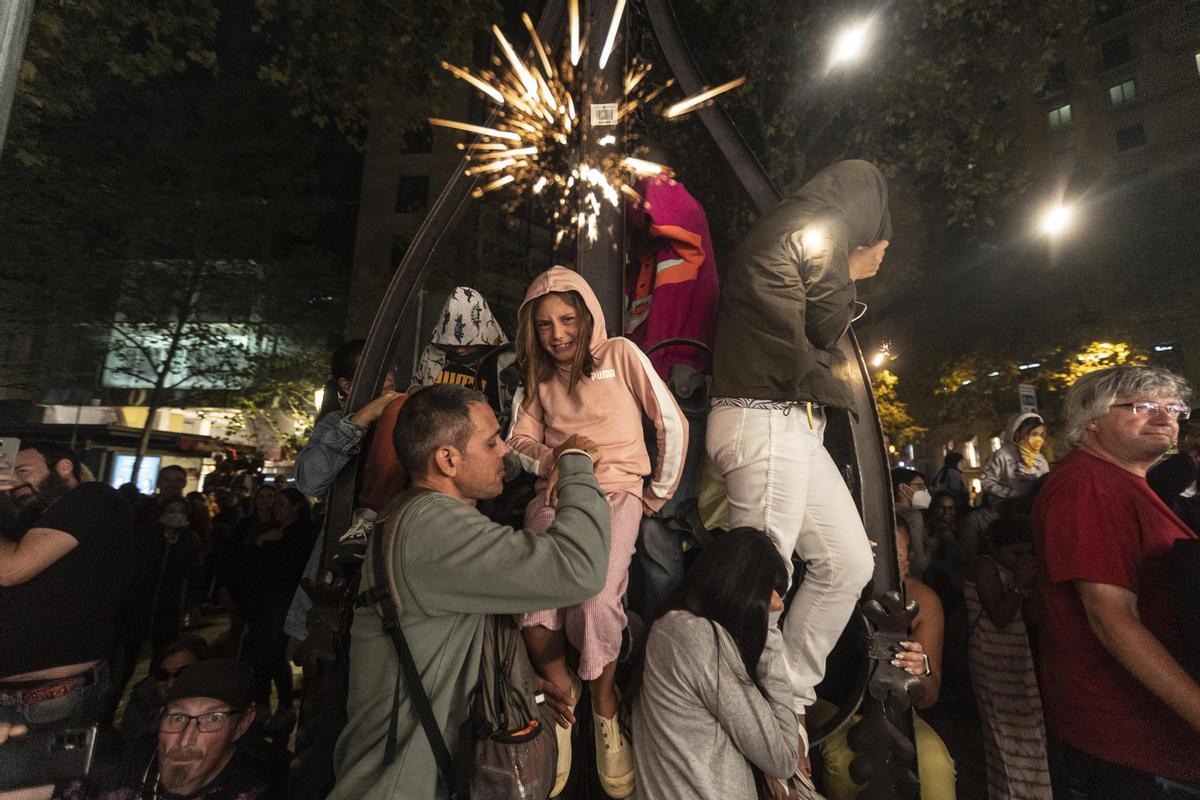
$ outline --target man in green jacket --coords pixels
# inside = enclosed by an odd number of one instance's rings
[[[736,249],[723,279],[714,358],[712,404],[707,433],[707,451],[726,478],[731,527],[749,526],[767,532],[790,568],[794,551],[808,567],[784,623],[785,651],[799,715],[815,700],[815,688],[822,678],[826,661],[874,568],[872,552],[853,499],[836,465],[823,447],[826,408],[855,410],[847,384],[851,373],[835,347],[854,319],[856,280],[873,276],[881,263],[891,230],[885,178],[875,166],[865,161],[842,161],[825,168],[798,191],[761,216]]]
[[[436,385],[414,394],[401,409],[394,436],[398,456],[416,486],[433,490],[412,500],[397,538],[395,569],[401,602],[401,624],[445,740],[453,747],[467,714],[468,697],[478,681],[485,614],[514,614],[577,604],[597,594],[604,586],[609,552],[609,507],[592,471],[600,449],[584,436],[573,436],[556,449],[558,507],[554,522],[545,536],[496,524],[475,509],[476,502],[501,494],[508,446],[484,394],[452,385]],[[336,784],[330,800],[430,800],[449,797],[405,684],[401,681],[397,756],[389,766],[383,761],[399,659],[374,610],[357,609],[352,631],[347,725],[340,736],[335,753]],[[547,683],[544,688],[553,708],[569,720],[568,699]],[[379,525],[396,525],[400,521],[385,511]]]

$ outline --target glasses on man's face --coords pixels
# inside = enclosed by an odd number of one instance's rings
[[[177,677],[182,672],[182,668],[178,670],[172,671],[160,666],[151,671],[153,676],[157,681],[164,682],[172,680]]]
[[[160,720],[160,730],[170,733],[181,733],[187,728],[191,721],[195,720],[199,731],[203,733],[209,733],[219,731],[226,725],[228,720],[243,712],[230,709],[207,712],[201,715],[190,715],[179,713],[167,712],[163,714]]]
[[[1188,420],[1190,413],[1190,407],[1178,404],[1162,404],[1154,402],[1131,402],[1129,403],[1113,403],[1112,408],[1129,408],[1134,416],[1155,416],[1161,413],[1165,413],[1178,421]]]

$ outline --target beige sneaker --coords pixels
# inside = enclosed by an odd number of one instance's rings
[[[601,786],[609,797],[618,799],[630,797],[635,787],[635,765],[631,746],[621,730],[617,717],[607,718],[593,712],[597,767]]]
[[[563,727],[555,723],[557,747],[556,778],[555,783],[550,793],[549,798],[558,797],[564,790],[570,775],[572,759],[572,752],[571,737],[574,726]],[[574,702],[571,707],[573,712],[582,691],[582,684],[578,677],[572,673],[572,697]]]

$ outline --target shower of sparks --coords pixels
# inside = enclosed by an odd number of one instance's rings
[[[604,206],[619,207],[622,196],[637,204],[643,200],[632,187],[642,177],[673,175],[669,166],[636,157],[642,151],[633,135],[627,137],[617,152],[618,136],[593,127],[598,145],[614,149],[581,162],[584,126],[580,122],[580,110],[587,115],[591,104],[582,102],[584,87],[581,72],[576,69],[584,54],[585,31],[581,31],[579,0],[569,0],[566,51],[557,60],[542,42],[528,13],[521,16],[531,42],[527,55],[521,55],[497,25],[491,29],[500,50],[491,70],[470,70],[443,62],[443,68],[481,93],[496,106],[492,127],[430,117],[429,124],[473,134],[477,140],[457,145],[466,155],[465,175],[481,178],[472,195],[477,198],[506,186],[509,196],[504,205],[511,210],[533,195],[548,208],[556,234],[556,246],[571,229],[595,242],[599,235],[599,219]],[[620,122],[639,107],[647,106],[674,83],[673,79],[657,86],[647,79],[654,67],[635,58],[622,79],[622,95],[617,99],[616,122]],[[665,111],[664,116],[674,119],[711,102],[718,95],[742,85],[743,77],[680,101]],[[598,62],[602,69],[612,55],[627,0],[617,0]]]
[[[676,118],[699,108],[719,95],[741,86],[746,81],[744,76],[716,87],[701,92],[672,105],[663,113],[666,118]]]

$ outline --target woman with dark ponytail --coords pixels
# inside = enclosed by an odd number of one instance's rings
[[[665,602],[651,625],[625,701],[631,710],[638,796],[666,800],[674,799],[754,800],[771,780],[790,778],[796,770],[799,757],[799,722],[785,664],[778,621],[788,580],[787,570],[775,546],[764,533],[750,528],[739,528],[715,538]]]
[[[361,448],[368,427],[380,417],[385,409],[398,395],[391,371],[387,375],[380,395],[350,416],[342,412],[342,404],[349,391],[365,344],[365,340],[357,339],[343,343],[333,353],[331,359],[331,377],[324,390],[324,397],[318,413],[318,420],[309,443],[299,453],[296,460],[296,486],[309,496],[320,496],[329,488],[340,471]]]

